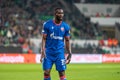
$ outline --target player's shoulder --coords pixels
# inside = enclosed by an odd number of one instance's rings
[[[46,25],[48,25],[52,23],[52,20],[48,20],[43,23],[44,27]]]
[[[63,21],[62,24],[66,26],[69,26],[68,23],[67,23]]]
[[[67,23],[63,21],[62,24],[63,24],[65,28],[70,28],[69,24],[67,24]]]
[[[62,21],[62,24],[66,25],[68,24],[64,21]]]

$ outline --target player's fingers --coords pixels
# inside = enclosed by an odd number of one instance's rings
[[[41,64],[42,63],[42,59],[40,59]]]
[[[43,62],[43,58],[44,57],[40,58],[40,62],[42,63]]]
[[[70,62],[70,60],[67,60],[66,64],[69,64]]]
[[[66,60],[66,64],[69,64],[70,62],[70,60]]]

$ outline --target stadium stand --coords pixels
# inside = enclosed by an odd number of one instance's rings
[[[41,37],[41,31],[43,22],[49,19],[53,18],[53,11],[50,10],[52,10],[56,7],[60,7],[64,8],[65,13],[65,17],[64,20],[70,24],[71,28],[72,37],[71,37],[73,41],[77,39],[84,40],[99,40],[103,38],[103,36],[107,37],[103,39],[107,39],[109,38],[106,32],[102,32],[99,28],[99,26],[97,23],[95,24],[90,21],[90,17],[86,17],[75,5],[74,3],[78,3],[82,1],[80,0],[55,0],[57,1],[49,0],[0,0],[0,9],[0,49],[0,53],[16,53],[16,51],[11,49],[11,46],[16,48],[19,54],[20,53],[31,53],[31,49],[33,53],[39,53],[40,46],[39,48],[40,43],[38,44],[34,43],[35,40],[30,40],[33,39],[40,39]],[[83,46],[81,46],[80,41],[77,43],[72,42],[72,47],[73,53],[94,53],[95,50],[97,53],[104,53],[104,52],[99,45],[87,44],[87,47]],[[106,3],[107,4],[106,0],[96,0],[93,2],[93,0],[84,0],[84,3]],[[120,2],[116,0],[116,2],[111,2],[114,0],[110,0],[109,3],[112,4],[119,4]],[[10,50],[7,49],[10,47]],[[28,47],[25,46],[28,45]],[[119,29],[118,25],[117,26]],[[4,47],[5,49],[2,48]]]
[[[102,4],[100,3],[105,4],[120,4],[120,1],[118,0],[108,0],[110,1],[106,0],[73,0],[75,4],[76,3],[84,3],[97,4]]]

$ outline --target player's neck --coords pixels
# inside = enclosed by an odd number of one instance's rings
[[[63,22],[62,21],[54,20],[53,19],[54,24],[59,25]]]

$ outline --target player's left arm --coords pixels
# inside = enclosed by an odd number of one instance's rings
[[[71,36],[66,36],[65,39],[65,44],[68,55],[67,56],[66,64],[69,64],[71,60],[72,53],[71,50],[70,37]]]
[[[70,63],[72,54],[71,49],[70,36],[70,27],[67,23],[66,25],[65,30],[65,45],[67,52],[68,56],[67,54],[66,64],[69,64]]]

